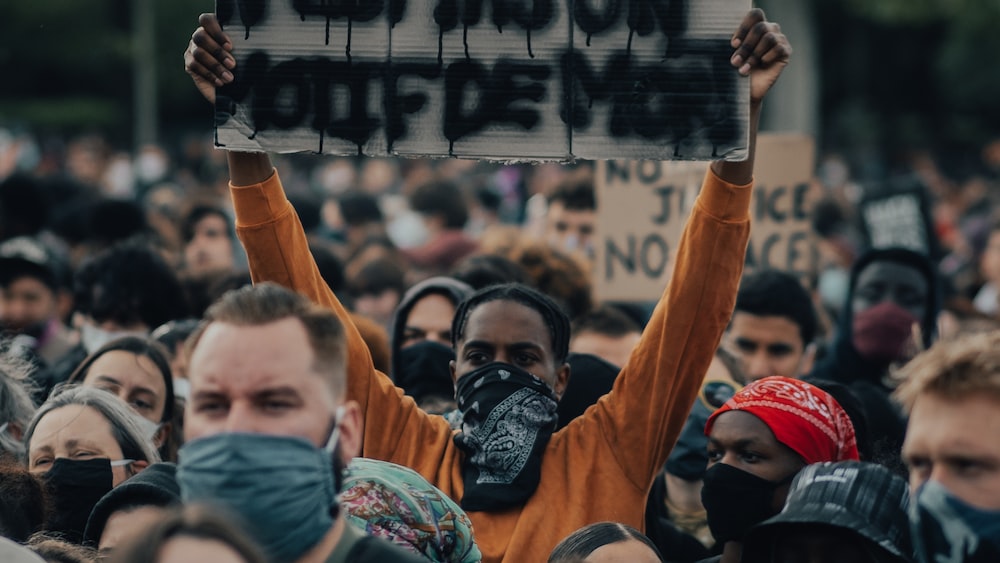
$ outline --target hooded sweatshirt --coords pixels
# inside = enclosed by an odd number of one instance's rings
[[[819,379],[842,383],[850,387],[863,403],[873,443],[881,449],[890,448],[896,452],[902,444],[906,422],[901,410],[891,399],[892,387],[884,381],[892,362],[867,359],[860,354],[853,343],[853,316],[852,305],[859,275],[866,267],[876,262],[891,262],[913,268],[920,272],[927,282],[928,296],[924,317],[920,322],[925,348],[931,345],[935,337],[940,298],[941,284],[934,263],[925,255],[903,248],[871,249],[857,259],[851,269],[848,295],[838,323],[837,331],[829,352],[805,379],[810,380]]]
[[[473,288],[467,284],[457,279],[445,276],[435,276],[422,281],[415,284],[406,291],[396,308],[392,321],[390,339],[392,364],[391,375],[395,380],[401,372],[400,357],[399,353],[401,349],[407,320],[412,309],[419,300],[428,295],[435,294],[444,296],[457,308],[458,304],[473,293]]]

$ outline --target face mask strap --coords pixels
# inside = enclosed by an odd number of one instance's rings
[[[0,434],[2,434],[7,431],[9,424],[9,422],[5,422],[1,424],[0,425]]]
[[[345,410],[344,406],[342,405],[337,407],[334,419],[333,428],[331,432],[324,448],[328,453],[333,453],[339,440],[340,430],[340,424],[344,414]]]
[[[111,467],[127,466],[137,461],[133,459],[123,459],[121,460],[110,461]]]

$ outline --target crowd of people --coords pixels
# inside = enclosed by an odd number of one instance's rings
[[[732,35],[732,68],[750,82],[750,156],[742,162],[712,162],[677,247],[672,278],[657,303],[603,301],[592,283],[598,209],[591,163],[510,165],[458,160],[334,158],[224,151],[196,136],[175,154],[151,145],[136,155],[112,152],[99,136],[84,136],[54,147],[8,131],[0,134],[0,556],[4,561],[493,562],[851,563],[1000,561],[1000,160],[1000,148],[989,147],[959,168],[919,155],[908,162],[931,204],[932,247],[875,246],[865,239],[856,208],[864,194],[834,154],[824,159],[815,181],[825,194],[812,213],[819,267],[810,279],[772,268],[746,268],[757,122],[767,95],[793,52],[779,26],[754,8]],[[202,14],[184,57],[186,70],[208,102],[233,78],[232,44],[213,14]]]

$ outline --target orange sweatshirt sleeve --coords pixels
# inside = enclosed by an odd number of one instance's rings
[[[392,462],[415,469],[432,483],[440,482],[442,459],[453,449],[451,429],[443,418],[427,415],[383,374],[375,370],[367,347],[349,314],[322,278],[309,249],[308,240],[296,213],[287,199],[276,170],[270,178],[261,183],[247,186],[230,186],[236,218],[237,233],[245,248],[253,283],[273,282],[294,290],[333,311],[345,326],[348,352],[348,399],[359,403],[364,414],[365,426],[362,455]]]
[[[752,187],[726,184],[709,169],[678,246],[673,275],[629,360],[618,376],[611,392],[585,413],[577,431],[589,432],[594,422],[624,474],[639,490],[647,490],[666,459],[682,428],[733,311],[750,231],[749,207]],[[572,422],[565,430],[572,432]]]

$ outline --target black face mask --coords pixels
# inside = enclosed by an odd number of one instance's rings
[[[403,389],[406,394],[415,398],[419,403],[421,399],[430,396],[453,399],[455,390],[450,371],[450,361],[455,359],[454,351],[449,347],[436,342],[426,341],[408,346],[398,351],[398,360],[395,364],[399,372],[392,374],[396,385]]]
[[[770,481],[724,463],[716,463],[705,472],[702,493],[702,503],[706,510],[709,528],[715,540],[720,544],[730,541],[742,541],[749,529],[777,513],[773,508],[773,500],[776,489],[792,480],[794,474],[778,482]]]
[[[538,485],[541,469],[541,458],[557,422],[557,402],[552,390],[544,381],[513,365],[495,361],[464,376],[458,382],[457,399],[462,415],[461,433],[455,436],[456,445],[465,453],[462,470],[465,489],[461,505],[466,511],[497,510],[519,505],[531,497]]]
[[[52,512],[46,524],[46,531],[58,533],[69,542],[76,543],[82,542],[85,528],[92,509],[101,498],[113,488],[112,466],[109,459],[105,458],[85,460],[74,460],[66,458],[57,458],[43,477],[52,502]]]

